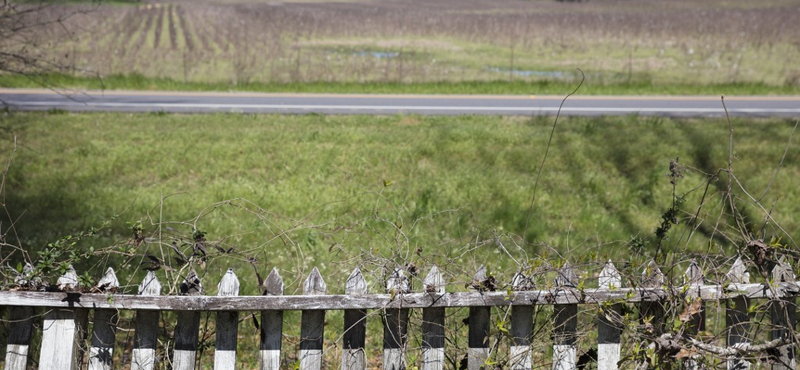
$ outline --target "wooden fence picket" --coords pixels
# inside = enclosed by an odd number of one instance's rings
[[[132,351],[131,370],[151,370],[155,368],[156,360],[157,335],[160,312],[155,310],[140,310],[136,312],[135,325],[134,346]],[[154,271],[149,271],[139,286],[138,291],[139,295],[146,296],[157,296],[161,294],[162,287]]]
[[[489,357],[489,347],[490,317],[491,307],[485,306],[469,307],[469,316],[468,320],[469,324],[468,337],[468,370],[479,370],[484,367]],[[472,286],[479,291],[486,291],[488,287],[484,285],[487,280],[487,275],[485,266],[480,266],[473,278]]]
[[[552,367],[553,370],[576,370],[577,348],[577,304],[562,304],[554,306],[553,362]],[[570,295],[575,295],[579,294],[576,290],[578,278],[570,264],[567,261],[559,271],[555,283],[556,289],[565,291]]]
[[[657,336],[661,334],[663,328],[664,306],[664,302],[659,299],[661,297],[651,296],[647,300],[643,301],[639,304],[639,313],[640,321],[644,327],[644,329],[648,331],[653,335]],[[666,279],[663,273],[654,261],[651,261],[645,268],[641,275],[642,279],[640,287],[645,289],[650,288],[661,288],[665,285]],[[647,359],[642,361],[648,361]],[[648,364],[651,366],[654,364]]]
[[[238,311],[222,311],[217,312],[216,323],[216,338],[214,360],[214,370],[233,370],[237,368],[236,363],[236,355],[238,331],[239,315]],[[218,286],[218,296],[238,296],[240,284],[238,279],[233,270],[229,268],[222,278]]]
[[[622,331],[620,327],[621,319],[621,304],[613,304],[608,307],[601,307],[601,311],[598,318],[598,333],[597,366],[598,370],[617,370],[620,359],[620,340]],[[600,273],[598,281],[598,287],[602,289],[614,290],[621,288],[621,275],[610,260],[604,266]]]
[[[774,298],[770,304],[770,311],[772,323],[771,339],[776,339],[791,338],[793,343],[795,340],[796,316],[797,306],[795,296],[790,297]],[[779,370],[796,369],[795,346],[792,342],[777,348],[777,355],[772,366],[772,370]],[[795,282],[795,276],[790,265],[782,258],[774,267],[772,273],[772,279],[774,283]],[[798,289],[795,285],[795,291]]]
[[[10,325],[6,349],[5,366],[5,370],[23,370],[27,368],[27,364],[32,333],[32,319],[34,312],[33,307],[17,306],[11,307],[10,318]]]
[[[365,346],[366,340],[366,310],[344,310],[344,329],[343,342],[342,365],[342,370],[365,370],[367,365],[366,360]],[[349,296],[361,296],[367,294],[367,283],[360,270],[356,268],[347,279],[345,286],[345,293]]]
[[[684,311],[688,318],[685,324],[684,334],[694,338],[700,332],[705,330],[706,309],[705,304],[701,299],[699,287],[704,283],[704,278],[703,273],[699,265],[693,260],[685,273],[685,284],[688,294],[684,303]],[[701,367],[694,355],[682,358],[682,368],[686,370],[699,370]]]
[[[727,338],[726,343],[728,347],[741,346],[749,343],[748,334],[750,318],[748,311],[750,300],[744,296],[739,296],[726,301],[726,316]],[[738,257],[727,274],[725,274],[730,283],[725,289],[736,291],[738,284],[750,284],[749,275],[742,259]],[[727,359],[727,370],[750,370],[750,362],[745,360],[740,356],[732,356]]]
[[[191,370],[195,369],[196,355],[198,344],[199,327],[201,311],[179,311],[175,331],[173,359],[172,370]],[[194,270],[191,269],[180,286],[180,290],[183,295],[201,295],[203,291],[201,281]]]
[[[281,369],[281,351],[283,320],[283,311],[275,310],[266,310],[261,312],[260,341],[260,365],[261,370],[277,370]],[[284,292],[284,285],[283,280],[276,269],[274,267],[261,286],[263,295],[276,296],[282,296]]]
[[[444,350],[445,339],[444,335],[445,313],[445,309],[440,307],[431,307],[422,309],[422,333],[423,337],[422,348],[422,359],[421,370],[442,370],[444,366],[445,355]],[[445,294],[445,287],[442,275],[437,266],[433,265],[423,282],[424,288],[424,292],[434,297],[438,297]]]
[[[30,345],[33,329],[33,321],[34,309],[31,307],[19,306],[12,306],[10,310],[8,339],[6,348],[5,369],[10,370],[22,370],[26,369],[29,355]],[[30,263],[25,263],[23,270],[15,279],[15,284],[24,287],[30,287],[35,286],[37,282],[31,281],[33,279],[32,275],[33,267]]]
[[[323,338],[324,338],[324,324],[325,310],[303,310],[301,316],[301,336],[299,360],[299,370],[320,370],[322,366]],[[316,266],[303,284],[303,295],[323,295],[327,293],[327,287]]]
[[[510,348],[509,359],[512,370],[528,370],[532,369],[532,363],[531,346],[533,338],[533,305],[513,305],[511,308],[511,323],[510,332],[512,342]],[[519,271],[512,279],[512,289],[515,291],[526,291],[535,289],[534,282]]]
[[[409,311],[407,308],[393,308],[385,310],[384,317],[384,326],[383,330],[384,334],[383,349],[383,370],[401,370],[405,369],[405,360],[404,355],[407,338],[407,330]],[[411,285],[405,270],[397,268],[390,276],[386,284],[387,293],[391,294],[396,299],[401,299],[403,295],[411,291]]]
[[[93,333],[91,339],[91,343],[89,363],[89,370],[110,370],[112,367],[113,353],[116,336],[116,329],[118,318],[118,311],[109,309],[99,309],[95,310],[93,324]],[[114,293],[119,287],[119,282],[114,272],[113,268],[109,267],[103,277],[97,284],[95,290],[99,292],[105,292]]]
[[[640,304],[640,318],[647,324],[651,325],[653,332],[660,333],[663,326],[664,307],[664,303],[656,297],[649,297],[649,299],[644,301]],[[654,261],[651,261],[644,270],[642,274],[641,288],[661,288],[665,285],[666,279],[661,270]]]
[[[40,352],[39,368],[43,370],[68,370],[77,369],[79,365],[79,347],[81,336],[82,316],[79,311],[86,311],[78,308],[50,308],[46,314],[44,319],[42,333],[42,347],[47,349]],[[78,288],[78,277],[71,265],[67,272],[59,278],[57,283],[59,290],[68,292]],[[69,292],[66,299],[70,299]]]

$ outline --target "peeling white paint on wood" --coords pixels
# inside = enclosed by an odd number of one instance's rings
[[[748,333],[750,324],[750,317],[748,313],[749,299],[745,297],[736,297],[726,301],[726,326],[728,331],[726,344],[730,347],[749,343]],[[738,257],[725,277],[733,284],[748,284],[750,276],[742,259]],[[727,359],[727,370],[750,370],[750,362],[739,356],[732,356]]]
[[[795,297],[785,297],[780,299],[770,302],[770,312],[772,324],[771,339],[777,339],[795,336],[797,304]],[[788,344],[777,348],[777,355],[772,366],[772,370],[793,370],[797,368],[796,363],[796,346],[793,344]],[[777,282],[795,282],[795,276],[790,265],[782,257],[772,270],[772,279]]]
[[[322,366],[322,356],[324,333],[324,323],[325,311],[321,310],[303,310],[301,316],[301,337],[299,358],[300,364],[300,370],[320,370]],[[327,287],[316,266],[303,284],[304,294],[309,295],[324,295],[327,291]]]
[[[697,288],[704,283],[704,278],[703,273],[699,265],[694,261],[692,261],[686,271],[684,277],[685,278],[684,285],[690,287],[687,293],[687,298],[688,302],[684,302],[684,305],[689,305],[696,304],[696,296]],[[700,305],[699,312],[692,314],[685,327],[684,333],[692,337],[696,336],[697,333],[705,330],[705,305],[701,300]],[[682,368],[685,370],[698,370],[702,369],[701,363],[697,361],[697,356],[682,359]]]
[[[151,370],[155,368],[158,323],[160,315],[160,311],[137,311],[135,322],[134,347],[132,352],[131,367],[132,370]],[[161,294],[161,285],[154,271],[149,271],[138,288],[139,294],[143,296],[157,296]]]
[[[366,310],[344,310],[344,326],[342,358],[342,370],[365,370],[367,365],[365,349],[366,333]],[[350,274],[345,285],[345,293],[349,295],[363,295],[367,294],[367,284],[365,278],[358,267]]]
[[[533,334],[533,305],[518,305],[511,308],[511,325],[510,332],[512,341],[509,352],[509,360],[512,370],[530,370],[532,367],[532,361],[531,346]],[[518,272],[512,280],[512,289],[515,291],[522,291],[534,288],[532,280],[523,274]]]
[[[553,346],[553,363],[552,370],[576,370],[576,363],[577,351],[575,345],[557,345],[559,344]]]
[[[236,356],[239,316],[238,311],[222,311],[217,313],[216,324],[216,339],[214,357],[214,370],[232,370],[236,369]],[[229,268],[218,285],[218,296],[230,297],[231,296],[238,296],[240,285],[239,281],[233,270]]]
[[[423,338],[422,347],[422,357],[421,370],[442,370],[444,366],[445,357],[444,346],[445,341],[444,334],[445,308],[424,308],[422,314],[423,318],[422,327]],[[442,275],[437,266],[433,265],[423,282],[425,293],[435,297],[445,294],[445,287]]]
[[[616,318],[620,317],[621,306],[617,304],[605,309],[598,315],[598,333],[597,364],[598,370],[616,370],[620,357],[621,347],[620,343],[621,329],[617,327],[614,322]],[[599,288],[610,289],[617,289],[621,287],[621,275],[610,260],[604,266],[599,276],[598,282]]]
[[[383,370],[398,370],[405,369],[405,360],[404,355],[407,338],[407,330],[409,310],[404,308],[393,308],[384,310],[383,319],[383,329],[384,333],[383,350]],[[407,293],[411,291],[411,285],[405,270],[401,268],[396,268],[387,280],[386,289],[394,298],[401,298]]]
[[[27,363],[32,332],[32,317],[34,313],[32,308],[28,307],[12,307],[10,315],[10,326],[6,350],[5,365],[5,370],[23,370],[27,368]]]
[[[22,291],[0,291],[0,305],[11,306],[78,308],[96,309],[103,308],[122,310],[221,311],[248,311],[256,307],[266,310],[328,310],[443,307],[449,308],[464,307],[498,307],[518,305],[593,304],[615,300],[624,300],[629,303],[652,302],[683,293],[683,288],[679,286],[651,288],[642,287],[611,290],[591,288],[580,291],[576,289],[555,289],[514,292],[510,296],[507,291],[484,292],[455,292],[434,296],[427,293],[410,293],[399,296],[388,294],[372,294],[364,296],[332,295],[250,296],[227,297],[207,296],[142,296],[123,294],[61,293]],[[753,299],[768,299],[795,295],[799,290],[797,282],[774,283],[771,290],[766,283],[715,285],[701,285],[697,293],[703,301],[715,301],[741,297]]]
[[[573,304],[555,305],[553,314],[554,328],[554,346],[552,370],[575,370],[577,351],[576,343],[577,335],[577,305]],[[573,270],[570,264],[566,262],[559,272],[555,282],[556,286],[563,289],[574,289],[578,284],[578,279],[577,275]]]
[[[664,276],[653,262],[647,267],[637,288],[621,288],[620,275],[609,262],[600,274],[598,289],[576,289],[578,275],[566,264],[559,272],[554,289],[538,290],[520,274],[514,277],[511,291],[496,292],[479,290],[474,292],[446,293],[441,275],[435,266],[424,282],[423,293],[411,293],[410,280],[402,269],[395,270],[387,283],[387,294],[367,295],[367,283],[357,268],[346,282],[345,295],[329,295],[324,281],[315,268],[305,282],[303,295],[284,297],[282,281],[276,271],[264,283],[264,296],[238,297],[238,281],[231,270],[222,278],[217,297],[202,296],[202,287],[196,274],[189,274],[181,289],[188,296],[160,297],[160,285],[151,271],[140,286],[140,296],[114,294],[117,282],[112,270],[91,290],[99,293],[78,293],[70,283],[74,270],[59,279],[60,286],[70,291],[57,293],[16,291],[0,293],[0,302],[12,305],[9,338],[26,336],[14,333],[31,315],[33,305],[48,307],[42,340],[47,349],[40,359],[41,369],[72,369],[79,365],[81,356],[78,345],[87,312],[94,310],[94,329],[88,365],[91,369],[111,368],[117,309],[138,309],[132,369],[152,369],[155,362],[155,329],[151,330],[153,339],[147,339],[145,326],[157,325],[159,309],[181,311],[175,335],[175,352],[172,369],[192,369],[195,365],[199,317],[203,310],[217,311],[215,368],[234,369],[236,360],[236,332],[239,310],[252,310],[254,304],[262,304],[262,345],[260,353],[262,369],[279,369],[281,359],[282,309],[302,309],[300,369],[321,369],[325,309],[344,309],[347,332],[343,337],[342,368],[363,370],[367,365],[364,350],[365,334],[360,333],[368,308],[384,309],[384,369],[403,369],[406,365],[405,352],[409,308],[422,308],[422,336],[420,365],[423,370],[440,370],[444,363],[443,327],[445,307],[470,307],[469,348],[466,353],[470,369],[483,367],[489,355],[491,338],[481,329],[490,321],[491,306],[511,306],[511,335],[509,368],[516,370],[531,369],[529,323],[534,303],[554,305],[554,325],[553,370],[574,370],[576,365],[577,305],[634,297],[629,302],[640,302],[646,318],[653,325],[661,325],[659,300],[675,294],[684,294],[687,299],[727,299],[728,347],[747,341],[747,303],[750,298],[779,298],[770,303],[774,338],[785,338],[795,324],[795,296],[800,290],[790,266],[783,260],[774,268],[770,284],[752,284],[740,258],[731,269],[724,284],[705,286],[699,266],[692,264],[687,271],[683,287],[668,287]],[[613,326],[609,317],[616,313],[613,309],[602,313],[598,325],[598,370],[616,369],[619,356],[619,328]],[[29,321],[27,339],[8,340],[6,368],[24,368],[31,334]],[[777,369],[796,369],[794,343],[778,348],[779,363],[772,365]],[[702,328],[702,310],[693,314],[685,332],[688,336]],[[740,358],[728,358],[728,368],[747,369],[750,364]],[[699,369],[699,361],[684,360],[684,369]],[[473,277],[473,282],[486,280],[484,269]]]
[[[39,368],[43,370],[69,370],[76,369],[78,332],[78,325],[76,318],[75,310],[63,309],[54,308],[47,313],[44,320],[42,330],[42,348],[47,349],[41,351],[39,361]]]
[[[281,350],[283,319],[283,311],[277,310],[261,311],[260,350],[260,370],[277,370],[281,369]],[[284,292],[284,283],[277,269],[273,268],[268,276],[264,281],[261,288],[263,296],[282,296]]]
[[[195,370],[196,354],[198,341],[200,317],[201,312],[197,311],[178,312],[178,318],[175,330],[173,361],[172,366],[173,370]],[[199,295],[203,292],[201,281],[194,270],[190,270],[180,287],[181,294],[194,295]]]
[[[118,318],[118,314],[116,310],[103,309],[99,309],[95,311],[93,323],[93,333],[91,337],[91,347],[89,353],[89,370],[110,370],[113,366],[112,362],[116,336],[116,329]],[[119,287],[119,282],[114,272],[113,268],[109,267],[104,275],[94,288],[94,290],[112,292],[116,291]]]

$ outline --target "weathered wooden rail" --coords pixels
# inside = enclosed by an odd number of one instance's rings
[[[619,369],[622,327],[613,319],[625,304],[637,306],[641,317],[653,325],[663,325],[664,303],[670,301],[692,306],[687,316],[682,345],[672,332],[651,339],[651,345],[691,347],[681,366],[687,369],[700,369],[703,354],[727,358],[727,369],[747,369],[751,366],[746,357],[750,351],[769,347],[773,369],[795,369],[795,330],[796,294],[800,293],[800,286],[788,265],[781,262],[775,266],[769,283],[751,283],[742,259],[737,259],[728,274],[726,284],[706,285],[698,265],[692,264],[687,271],[684,285],[671,286],[655,264],[648,265],[636,287],[623,287],[620,274],[609,261],[599,274],[598,288],[583,289],[574,271],[567,265],[560,269],[552,289],[536,290],[530,278],[517,273],[508,292],[488,291],[480,285],[487,277],[482,267],[473,278],[474,290],[467,292],[447,292],[439,269],[434,265],[423,281],[422,292],[413,292],[404,270],[397,269],[387,281],[385,294],[368,294],[366,282],[358,268],[346,280],[344,295],[330,295],[322,277],[315,268],[303,284],[303,295],[283,295],[283,280],[274,269],[263,283],[261,295],[239,297],[239,281],[231,269],[220,280],[217,296],[205,296],[197,275],[191,271],[181,285],[181,296],[161,296],[161,286],[154,272],[149,272],[139,287],[139,295],[117,294],[119,284],[113,270],[109,269],[92,293],[76,292],[77,276],[73,270],[59,278],[58,285],[62,292],[12,291],[0,292],[0,306],[10,306],[9,331],[5,362],[5,369],[24,369],[28,366],[35,307],[45,307],[38,364],[40,369],[78,369],[84,362],[81,357],[88,354],[88,369],[111,369],[119,311],[135,311],[135,332],[130,368],[137,370],[154,369],[157,365],[157,335],[160,312],[179,311],[174,332],[171,365],[174,370],[195,369],[201,312],[216,311],[214,369],[237,369],[236,353],[240,311],[261,311],[260,369],[281,369],[284,311],[301,310],[299,369],[315,370],[323,368],[323,346],[325,314],[331,310],[343,310],[345,332],[342,337],[341,369],[366,369],[366,319],[369,310],[381,310],[384,329],[382,365],[384,369],[405,369],[410,310],[422,310],[421,355],[414,365],[424,370],[444,369],[445,365],[445,312],[447,308],[469,307],[467,362],[468,369],[495,369],[488,365],[493,351],[501,347],[491,345],[492,307],[510,307],[506,367],[515,370],[536,368],[532,351],[533,335],[533,308],[537,305],[553,305],[552,370],[572,370],[577,368],[578,306],[598,305],[596,363],[599,370]],[[723,347],[693,338],[705,325],[704,301],[726,301],[726,342]],[[770,299],[771,341],[760,345],[751,344],[749,302],[755,299]],[[90,329],[91,333],[89,351],[82,351],[80,343]],[[644,367],[658,365],[639,363]]]

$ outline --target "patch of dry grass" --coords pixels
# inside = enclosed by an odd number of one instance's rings
[[[775,86],[800,84],[800,69],[794,61],[800,56],[800,25],[795,20],[800,12],[800,3],[783,0],[757,2],[735,0],[687,1],[643,1],[601,0],[578,4],[552,1],[494,0],[395,1],[389,2],[330,3],[230,4],[223,0],[203,3],[151,3],[134,6],[106,6],[72,18],[66,28],[56,26],[27,35],[41,47],[32,49],[38,56],[71,66],[79,74],[103,76],[132,73],[181,81],[240,84],[257,83],[359,82],[366,83],[398,82],[402,83],[556,79],[578,67],[587,72],[591,83],[615,84],[637,82],[678,84],[761,83]],[[54,6],[48,11],[59,11],[60,6]]]

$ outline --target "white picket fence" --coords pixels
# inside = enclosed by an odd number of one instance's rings
[[[160,284],[154,272],[149,272],[139,287],[139,295],[116,294],[119,283],[111,268],[90,293],[76,292],[77,276],[72,270],[60,278],[57,284],[62,292],[0,291],[0,306],[10,306],[9,331],[5,362],[5,369],[26,369],[33,330],[34,309],[45,307],[38,368],[52,370],[77,369],[84,363],[81,339],[91,329],[88,369],[112,369],[118,316],[122,310],[135,310],[135,332],[130,369],[146,370],[156,368],[157,337],[160,312],[178,311],[173,339],[172,370],[195,369],[201,313],[211,311],[216,312],[214,369],[237,369],[237,337],[240,312],[261,312],[259,367],[264,370],[281,368],[284,311],[301,310],[301,339],[298,357],[300,370],[314,370],[323,368],[324,323],[327,310],[344,310],[344,332],[340,348],[342,369],[366,369],[369,363],[365,349],[367,310],[383,310],[383,369],[406,369],[409,310],[422,310],[422,352],[414,365],[424,370],[445,369],[445,313],[446,309],[469,307],[467,361],[469,370],[496,368],[488,365],[492,349],[490,336],[492,307],[510,307],[506,368],[517,370],[540,368],[547,365],[534,363],[532,350],[534,305],[553,305],[552,370],[575,370],[578,353],[579,304],[599,306],[597,321],[597,368],[601,370],[619,369],[622,328],[609,319],[624,305],[637,305],[641,318],[656,324],[661,321],[664,309],[662,303],[669,297],[681,297],[682,303],[695,305],[684,334],[691,338],[692,355],[682,359],[682,368],[697,369],[704,366],[700,356],[711,355],[727,359],[727,369],[750,369],[752,351],[771,348],[772,369],[795,369],[795,296],[800,290],[790,267],[782,262],[775,265],[770,283],[751,283],[742,259],[736,259],[724,284],[706,285],[698,265],[690,265],[682,286],[669,285],[656,264],[648,265],[635,287],[623,287],[619,271],[609,261],[599,275],[597,288],[583,289],[569,264],[559,270],[552,288],[537,291],[530,278],[517,273],[509,291],[492,291],[481,286],[487,275],[483,267],[476,273],[470,291],[447,292],[439,269],[434,265],[424,279],[421,291],[413,293],[405,270],[397,269],[386,282],[386,293],[368,294],[366,282],[358,268],[348,277],[344,294],[329,294],[322,276],[315,268],[304,282],[302,295],[284,295],[283,281],[275,269],[263,283],[259,296],[239,296],[239,280],[230,269],[219,282],[217,296],[202,295],[201,281],[192,271],[181,284],[181,296],[162,296]],[[692,334],[704,329],[705,309],[698,302],[724,301],[726,306],[726,343],[722,346],[692,338]],[[771,299],[771,342],[753,344],[749,328],[754,319],[747,311],[752,299]],[[652,342],[668,343],[676,338],[662,336]],[[640,362],[640,367],[658,366]],[[90,323],[88,311],[94,311]]]

